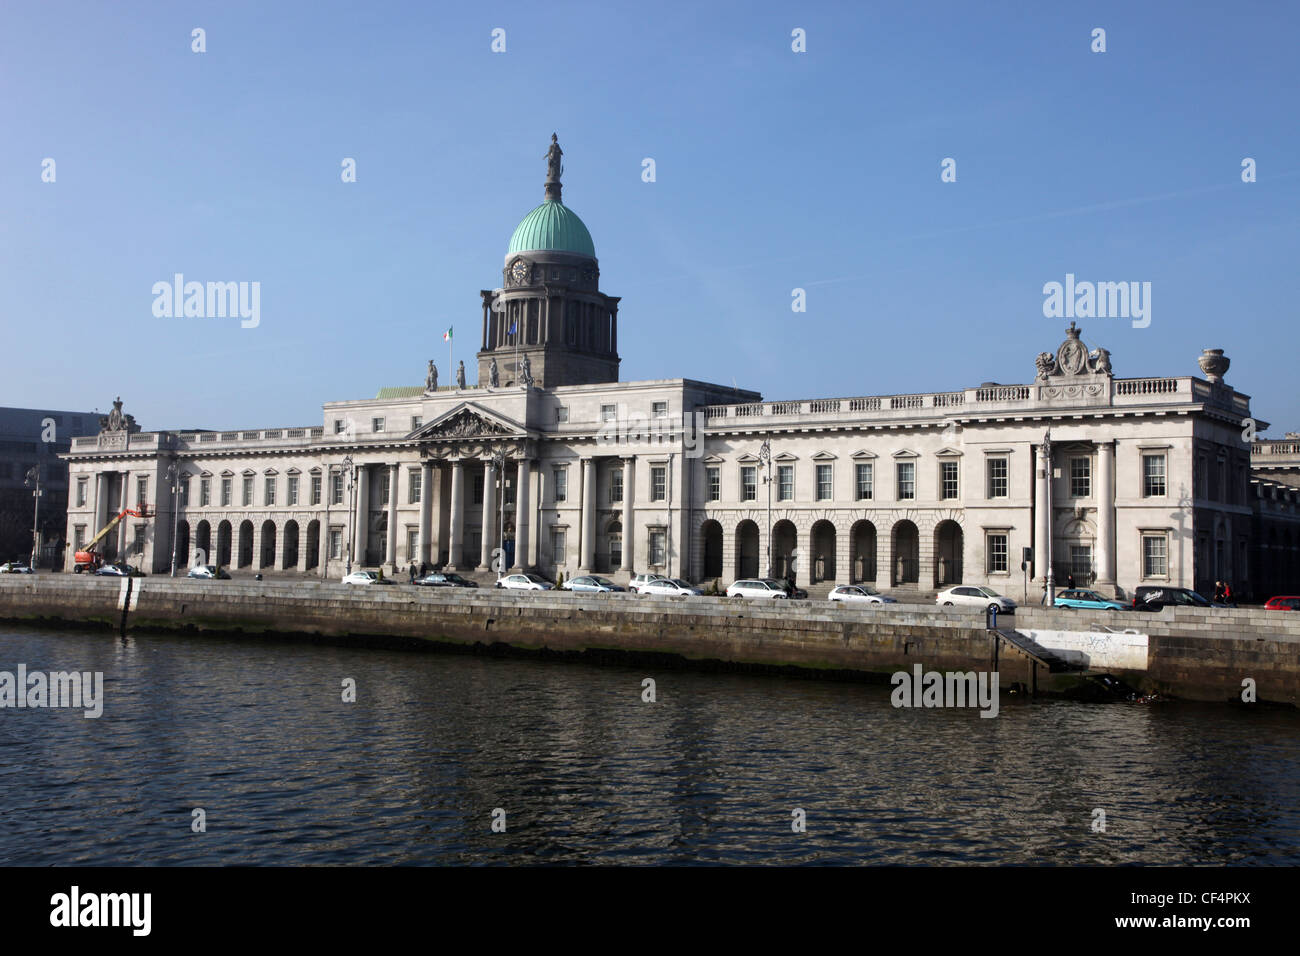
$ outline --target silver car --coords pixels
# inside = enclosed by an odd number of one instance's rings
[[[676,595],[701,596],[704,592],[681,579],[663,578],[643,584],[639,593],[651,595],[670,596]]]
[[[726,593],[728,597],[741,597],[749,599],[787,600],[789,596],[777,580],[751,579],[743,579],[735,582],[728,587]]]

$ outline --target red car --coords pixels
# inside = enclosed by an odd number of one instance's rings
[[[1264,605],[1265,609],[1274,610],[1300,610],[1300,596],[1286,596],[1284,595],[1271,597]]]

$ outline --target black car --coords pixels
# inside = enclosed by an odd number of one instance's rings
[[[1135,590],[1132,609],[1143,611],[1158,611],[1167,606],[1175,606],[1209,608],[1219,608],[1227,606],[1211,601],[1192,589],[1156,586],[1140,586]]]
[[[788,579],[762,579],[769,583],[774,584],[784,590],[788,599],[798,600],[807,599],[809,595],[807,591],[796,586]]]
[[[478,584],[453,572],[432,572],[421,578],[417,578],[414,583],[419,586],[440,587],[477,588]]]

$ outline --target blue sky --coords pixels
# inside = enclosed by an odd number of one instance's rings
[[[116,394],[146,429],[316,424],[323,400],[371,397],[381,385],[418,384],[431,356],[446,376],[445,327],[456,326],[458,360],[478,348],[481,288],[496,287],[512,229],[542,199],[545,149],[554,130],[566,152],[565,199],[593,232],[605,292],[619,296],[623,380],[685,376],[756,389],[771,399],[885,394],[1031,381],[1035,354],[1058,346],[1065,322],[1043,317],[1043,283],[1078,279],[1152,282],[1152,324],[1139,330],[1123,319],[1079,320],[1087,344],[1109,348],[1117,376],[1197,374],[1200,349],[1221,346],[1233,360],[1226,381],[1249,394],[1273,437],[1300,425],[1295,369],[1300,142],[1294,4],[588,3],[71,3],[6,0],[0,8],[0,328],[5,349],[0,405],[106,410]],[[261,325],[244,330],[237,319],[155,318],[151,286],[179,271],[191,280],[261,282]],[[357,159],[357,183],[340,182],[342,158]],[[1242,158],[1257,160],[1258,182],[1241,183]],[[939,181],[944,157],[957,160],[957,182]],[[807,54],[790,51],[793,28],[807,31]],[[190,52],[192,28],[205,29],[207,53]],[[1090,52],[1093,28],[1106,29],[1106,53]],[[791,312],[793,288],[807,290],[807,312]],[[506,53],[491,52],[491,30],[506,29]],[[655,159],[657,182],[642,182],[642,158]],[[44,158],[56,160],[56,183],[40,181]]]

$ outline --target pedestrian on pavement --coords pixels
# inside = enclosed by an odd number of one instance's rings
[[[1220,603],[1224,602],[1225,588],[1224,582],[1216,580],[1212,600],[1216,603]]]
[[[414,562],[412,561],[409,568],[409,583],[413,584],[415,580],[416,576],[416,567]]]

